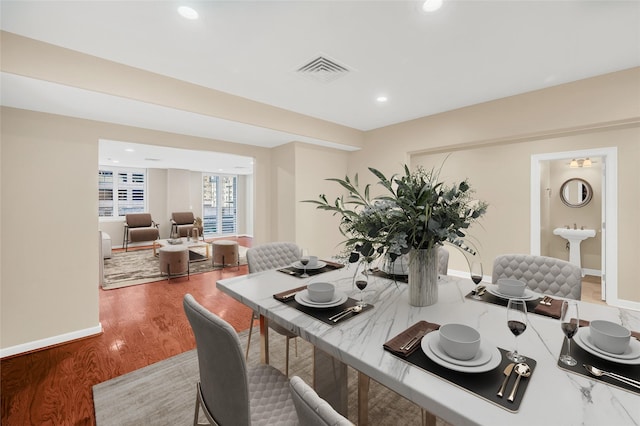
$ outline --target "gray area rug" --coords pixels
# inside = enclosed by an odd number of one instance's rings
[[[193,350],[99,384],[93,387],[93,394],[97,426],[150,425],[192,425],[195,406],[196,386],[198,376],[197,353]],[[370,425],[421,425],[421,411],[419,407],[372,380],[370,387],[369,416]],[[308,383],[312,383],[312,346],[307,342],[299,338],[291,345],[290,376],[297,375],[303,378]],[[270,363],[284,372],[284,358],[285,338],[271,331],[270,336]],[[349,367],[349,418],[352,422],[357,423],[357,372]],[[259,333],[254,331],[248,365],[256,365],[259,361]],[[244,348],[247,338],[247,331],[238,334]],[[438,418],[438,424],[443,424]]]
[[[167,279],[166,275],[161,275],[159,267],[159,262],[158,257],[154,257],[152,249],[143,249],[141,250],[133,250],[126,252],[114,252],[111,259],[104,259],[104,277],[102,288],[108,290],[152,282],[161,281]],[[214,270],[221,269],[221,266],[214,267],[211,259],[190,263],[190,273],[195,274],[207,272]],[[246,247],[239,246],[240,264],[246,264]],[[205,247],[196,247],[189,249],[204,256],[207,253]]]

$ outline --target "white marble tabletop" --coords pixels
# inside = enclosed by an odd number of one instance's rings
[[[531,313],[527,330],[518,339],[518,352],[535,359],[538,363],[518,412],[512,413],[450,383],[409,364],[383,349],[383,343],[421,320],[442,324],[451,322],[464,323],[479,329],[483,339],[505,349],[512,349],[514,337],[506,326],[506,307],[464,298],[474,286],[470,280],[447,276],[440,278],[438,302],[432,306],[420,308],[409,306],[407,285],[376,277],[372,278],[364,294],[366,301],[375,305],[373,309],[332,326],[315,319],[274,299],[273,294],[295,288],[315,280],[334,282],[340,291],[357,298],[360,291],[352,284],[353,266],[301,280],[274,270],[218,281],[217,287],[234,298],[295,333],[315,346],[393,390],[439,417],[455,425],[638,425],[640,421],[640,396],[559,368],[557,362],[564,336],[557,320]],[[579,307],[581,320],[606,319],[620,323],[633,330],[640,330],[640,312],[581,302]]]

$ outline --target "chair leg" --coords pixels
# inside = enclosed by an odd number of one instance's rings
[[[437,417],[430,412],[424,409],[421,409],[422,419],[422,426],[436,426],[437,418]]]
[[[287,378],[289,375],[289,360],[290,342],[291,338],[287,337],[286,338],[286,345],[285,364],[285,374]]]
[[[199,424],[199,410],[200,406],[199,389],[197,384],[196,386],[197,390],[196,393],[196,397],[195,412],[194,417],[193,426],[198,426]]]
[[[252,333],[252,329],[254,324],[255,318],[255,314],[256,313],[252,312],[251,317],[250,327],[249,329],[247,345],[246,350],[245,360],[248,360],[248,357],[251,340]]]

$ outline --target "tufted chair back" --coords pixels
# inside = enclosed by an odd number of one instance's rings
[[[492,278],[492,283],[497,283],[498,278],[512,278],[524,281],[531,290],[540,293],[572,299],[581,300],[581,268],[564,260],[550,257],[521,254],[506,254],[495,257]]]
[[[301,254],[300,248],[294,243],[288,242],[275,242],[271,243],[267,243],[248,249],[246,254],[249,273],[253,273],[287,266],[299,259]]]
[[[447,275],[448,271],[449,252],[446,248],[442,246],[438,246],[437,251],[438,249],[438,274],[441,275]]]
[[[312,387],[311,387],[298,376],[295,376],[290,379],[290,387],[293,400],[300,424],[306,426],[353,426],[353,423],[339,413],[328,403],[319,396]]]

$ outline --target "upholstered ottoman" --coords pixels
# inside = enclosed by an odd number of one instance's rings
[[[213,266],[220,265],[223,267],[233,265],[239,265],[239,254],[238,243],[234,241],[226,240],[217,240],[212,243],[213,249]]]
[[[161,274],[166,274],[169,280],[172,276],[185,274],[189,275],[189,252],[187,247],[183,245],[167,245],[169,246],[164,246],[159,249],[159,265]]]

